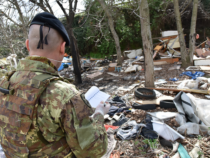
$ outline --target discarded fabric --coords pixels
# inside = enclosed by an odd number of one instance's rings
[[[141,135],[145,137],[145,138],[152,139],[157,139],[158,137],[157,133],[153,130],[153,126],[151,120],[152,122],[152,117],[151,116],[147,114],[145,120],[144,121],[146,125],[146,127],[143,127],[141,133]]]
[[[129,120],[126,116],[125,118],[125,115],[122,115],[119,120],[113,123],[112,125],[115,126],[120,126],[127,122]]]
[[[129,108],[130,107],[123,108],[119,108],[115,106],[111,106],[111,108],[110,108],[108,113],[107,114],[111,116],[112,116],[116,113],[119,113],[125,111],[123,110],[128,110]]]
[[[114,137],[114,130],[110,128],[107,130],[108,144],[106,153],[100,158],[110,158],[110,156],[116,145],[116,141],[117,142]]]
[[[118,130],[117,135],[120,139],[125,140],[135,139],[137,136],[137,135],[139,132],[140,127],[144,127],[147,125],[141,124],[137,124],[136,121],[132,120],[134,121],[129,121],[127,124],[127,126],[123,127]]]
[[[198,135],[199,133],[199,125],[195,123],[187,122],[188,123],[184,124],[177,128],[177,131],[182,134],[185,134],[185,131],[187,135],[195,134]]]

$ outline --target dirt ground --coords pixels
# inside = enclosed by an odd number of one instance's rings
[[[133,84],[139,84],[139,87],[144,87],[144,66],[142,65],[143,71],[135,72],[136,73],[111,72],[119,76],[114,76],[107,74],[107,70],[104,71],[103,74],[93,79],[88,79],[85,74],[91,74],[96,70],[91,70],[83,73],[83,83],[76,87],[83,93],[93,86],[97,86],[101,90],[105,92],[110,94],[113,98],[116,94],[117,89],[122,86],[127,87]],[[153,149],[146,144],[143,140],[145,140],[144,136],[140,136],[134,140],[123,141],[116,137],[117,143],[114,151],[119,153],[121,157],[138,157],[157,158],[163,153],[173,156],[175,154],[171,148],[161,146],[159,141],[155,142],[157,147]],[[163,69],[155,72],[155,81],[162,79],[166,79],[167,83],[160,85],[155,86],[157,87],[168,88],[172,88],[176,89],[177,85],[183,80],[191,78],[187,76],[179,76],[185,70],[181,68],[177,70],[169,70],[170,67],[177,66],[176,64],[169,64],[165,65],[155,66],[156,67],[160,67]],[[210,157],[210,136],[205,133],[200,132],[200,136],[194,135],[189,136],[185,134],[185,140],[180,139],[176,141],[181,143],[189,153],[193,149],[195,144],[199,141],[200,142],[200,146],[202,150],[205,157]],[[146,112],[150,112],[151,110],[147,111],[141,110],[136,110],[135,112],[124,115],[132,120],[136,120],[138,124],[145,119]],[[168,125],[176,130],[179,126],[175,120],[175,117],[166,121]],[[158,107],[151,112],[158,111],[164,111],[177,112],[176,108],[172,109],[162,109]],[[159,91],[165,95],[169,95],[175,97],[177,93],[169,91]],[[132,79],[128,80],[124,80],[124,77],[129,76],[129,75],[138,77],[134,80]],[[202,94],[192,94],[197,98],[208,99]],[[169,81],[169,79],[175,77],[180,80],[177,82]],[[135,94],[133,89],[129,91],[128,90],[127,94]],[[208,71],[205,76],[205,77],[209,77]],[[104,78],[99,81],[94,81],[99,79]],[[133,99],[138,99],[133,96]]]

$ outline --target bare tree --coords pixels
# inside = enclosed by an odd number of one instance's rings
[[[77,84],[82,83],[81,72],[80,60],[79,56],[79,52],[77,42],[73,32],[73,24],[76,11],[77,7],[78,0],[70,0],[66,2],[58,0],[53,1],[56,2],[58,6],[59,6],[65,17],[67,22],[67,31],[70,38],[70,47],[73,60],[73,64],[75,77],[75,83]],[[38,2],[35,0],[28,0],[31,2],[34,4],[35,4],[40,7],[43,11],[48,12],[52,14],[54,14],[52,7],[49,0],[41,0]],[[68,8],[65,7],[68,6]]]
[[[143,44],[143,48],[145,57],[145,83],[146,87],[154,87],[154,73],[153,56],[153,48],[151,32],[150,25],[150,21],[149,8],[147,0],[139,0],[139,10],[141,18],[140,17],[141,28],[141,32]]]
[[[4,48],[4,49],[8,49],[10,51],[7,53],[12,53],[21,54],[21,56],[25,56],[24,51],[23,51],[25,47],[24,45],[26,38],[27,40],[28,29],[27,29],[31,21],[35,11],[34,5],[28,4],[23,0],[9,0],[7,1],[1,1],[0,6],[0,11],[1,15],[0,24],[1,43],[5,43],[4,44],[0,46]]]
[[[98,1],[102,7],[105,13],[108,18],[108,21],[111,32],[115,42],[115,44],[117,55],[117,61],[118,65],[122,65],[121,53],[121,49],[118,35],[115,30],[114,25],[113,19],[112,16],[110,9],[109,10],[104,0],[98,0]]]
[[[190,63],[193,63],[193,54],[195,51],[196,34],[196,26],[197,16],[198,4],[198,0],[194,0],[193,3],[193,7],[191,21],[190,37],[188,38],[190,39],[189,44],[189,51],[190,59]]]
[[[180,12],[179,9],[179,5],[178,0],[173,0],[174,4],[174,9],[176,20],[177,27],[179,36],[179,40],[180,44],[181,55],[182,67],[185,68],[191,65],[190,60],[190,55],[188,51],[186,50],[186,46],[184,37],[182,25]]]

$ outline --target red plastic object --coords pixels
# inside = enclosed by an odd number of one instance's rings
[[[112,128],[114,130],[119,128],[119,126],[106,125],[104,125],[104,126],[106,130],[106,131],[110,128]]]

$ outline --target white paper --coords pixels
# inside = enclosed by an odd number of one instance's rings
[[[93,108],[96,108],[102,100],[104,102],[111,96],[99,90],[97,87],[94,86],[90,88],[85,95],[86,100],[88,100],[90,104]]]

